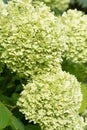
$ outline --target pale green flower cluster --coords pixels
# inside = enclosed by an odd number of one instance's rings
[[[37,123],[41,126],[42,130],[83,130],[83,121],[81,117],[79,116],[78,115],[78,109],[80,108],[82,97],[80,89],[80,85],[74,76],[73,76],[68,73],[61,71],[63,70],[59,70],[55,72],[57,73],[48,73],[37,76],[36,78],[25,86],[23,91],[22,92],[18,102],[17,105],[20,106],[20,110],[24,115],[25,113],[25,118],[31,122]]]
[[[16,72],[20,75],[27,77],[31,75],[32,81],[25,86],[20,98],[17,104],[20,108],[20,110],[30,122],[39,123],[42,129],[43,130],[83,130],[83,120],[79,117],[78,112],[82,101],[82,97],[80,89],[80,85],[77,81],[76,78],[68,73],[62,71],[60,64],[62,60],[62,56],[71,59],[75,62],[79,61],[84,63],[86,60],[85,54],[87,54],[86,49],[87,45],[86,44],[86,33],[85,35],[86,30],[83,24],[86,20],[86,15],[82,16],[82,13],[78,13],[78,11],[69,11],[63,14],[62,18],[57,18],[51,13],[50,8],[45,5],[45,4],[41,2],[37,2],[37,4],[31,4],[31,0],[11,0],[6,6],[0,5],[4,9],[0,10],[0,16],[1,14],[0,21],[0,64],[2,63],[6,64],[7,68],[11,70],[11,72]],[[71,53],[73,49],[74,53]],[[84,53],[82,52],[85,48]],[[75,60],[76,56],[78,59]],[[81,55],[79,60],[80,53]]]
[[[60,21],[51,13],[49,8],[46,5],[42,3],[35,5],[35,7],[30,4],[30,1],[26,0],[15,0],[8,3],[5,9],[5,14],[3,14],[1,19],[0,20],[0,61],[5,62],[9,69],[10,69],[15,72],[17,71],[19,74],[28,76],[34,74],[41,73],[44,71],[50,71],[56,67],[53,66],[57,66],[61,60],[61,54],[64,50],[66,47],[65,43],[64,38],[61,32],[62,27]],[[58,30],[56,29],[59,28]]]
[[[3,6],[4,3],[1,1],[0,2],[0,13],[1,13]]]
[[[0,21],[3,16],[5,12],[5,5],[1,0],[0,3]],[[3,70],[4,62],[3,64],[0,60],[0,74]],[[0,56],[1,54],[1,45],[0,47]]]
[[[75,63],[83,63],[87,62],[87,15],[84,15],[81,11],[73,10],[68,10],[68,11],[63,13],[62,18],[61,17],[63,25],[65,26],[63,31],[65,31],[65,35],[67,36],[67,43],[66,43],[68,46],[67,51],[65,51],[64,57],[68,60],[70,60]]]
[[[0,2],[0,18],[1,20],[1,15],[4,15],[6,11],[5,10],[5,6],[6,6],[3,2],[2,0]]]
[[[51,7],[52,9],[57,8],[61,11],[62,11],[62,12],[68,8],[70,1],[71,0],[32,0],[35,1],[40,1],[45,3],[46,5]]]

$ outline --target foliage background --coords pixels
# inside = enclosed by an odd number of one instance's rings
[[[38,124],[36,125],[35,125],[32,123],[29,124],[28,121],[25,120],[24,115],[19,112],[19,108],[17,107],[16,103],[19,97],[19,95],[23,88],[22,84],[26,84],[27,80],[26,77],[19,76],[16,72],[13,73],[12,74],[10,69],[8,69],[6,65],[2,63],[0,63],[0,130],[39,130],[41,129]],[[64,71],[71,73],[69,74],[74,74],[81,83],[82,81],[82,88],[83,98],[82,105],[79,111],[79,113],[82,117],[83,115],[84,121],[87,117],[87,111],[86,113],[87,105],[87,63],[83,64],[71,64],[73,63],[69,61],[69,63],[65,58],[62,64],[62,67]],[[69,4],[69,5],[66,10],[71,9],[69,8],[73,9],[77,8],[79,10],[84,11],[85,15],[87,12],[87,1],[83,0],[71,0]],[[62,12],[60,9],[56,8],[52,8],[52,11],[54,11],[56,16],[61,15],[64,10]],[[8,0],[3,0],[7,5]],[[85,130],[87,129],[86,127]]]

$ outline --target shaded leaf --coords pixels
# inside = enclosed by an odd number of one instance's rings
[[[41,130],[40,126],[38,125],[37,125],[30,124],[26,126],[25,129],[26,130]]]
[[[83,96],[83,99],[82,104],[80,110],[80,112],[83,112],[87,107],[87,84],[82,84],[81,87],[82,92]]]
[[[82,7],[87,8],[87,0],[78,0],[78,2]]]
[[[11,125],[14,130],[25,130],[24,127],[24,126],[20,120],[14,116],[12,118]]]
[[[0,130],[1,130],[7,126],[8,126],[9,122],[10,123],[12,116],[11,112],[4,106],[5,105],[0,102]]]

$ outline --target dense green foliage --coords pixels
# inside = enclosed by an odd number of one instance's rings
[[[87,55],[87,29],[86,31],[87,23],[87,15],[80,11],[70,9],[62,14],[60,13],[69,8],[70,4],[69,0],[60,1],[56,0],[52,1],[52,0],[47,1],[45,0],[12,0],[8,2],[4,0],[2,0],[8,4],[4,4],[1,0],[0,3],[0,130],[87,130],[87,114],[86,110],[87,104]],[[59,12],[54,13],[55,9]],[[57,13],[57,16],[53,15]],[[75,1],[70,1],[73,3]]]

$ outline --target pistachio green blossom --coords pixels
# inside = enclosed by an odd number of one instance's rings
[[[1,20],[1,15],[5,15],[6,14],[6,10],[5,9],[6,5],[4,4],[2,0],[0,0],[0,18]]]
[[[0,24],[0,61],[4,62],[7,66],[10,69],[15,72],[17,72],[22,75],[26,75],[27,76],[39,73],[41,73],[44,71],[50,71],[56,67],[61,61],[61,54],[64,50],[66,47],[64,38],[61,32],[62,26],[61,27],[61,22],[50,12],[50,8],[45,5],[46,4],[40,3],[34,6],[27,0],[13,0],[8,3],[5,9],[6,13],[1,15]]]
[[[31,0],[34,1],[40,1],[45,3],[45,4],[53,9],[58,8],[61,12],[62,10],[62,12],[68,8],[70,1],[71,0]]]
[[[67,60],[70,60],[75,63],[83,63],[87,62],[87,15],[84,15],[81,11],[73,10],[69,10],[66,12],[64,12],[61,19],[62,19],[63,26],[65,26],[63,32],[64,30],[67,40],[66,44],[68,45],[67,51],[66,49],[64,56]]]
[[[45,4],[41,2],[37,2],[37,4],[32,4],[30,0],[13,0],[9,1],[7,5],[1,4],[2,9],[0,9],[0,64],[2,63],[6,64],[7,68],[11,70],[11,72],[16,72],[20,75],[29,77],[28,76],[32,75],[32,81],[27,84],[22,92],[17,104],[20,108],[20,111],[25,115],[26,119],[30,122],[38,123],[41,127],[42,130],[83,130],[83,122],[82,118],[78,116],[78,111],[81,105],[82,97],[80,89],[80,85],[74,76],[73,76],[68,73],[62,71],[60,64],[62,60],[61,54],[67,57],[69,52],[70,59],[72,56],[72,54],[68,48],[73,38],[69,39],[70,28],[73,36],[72,25],[74,24],[68,19],[72,26],[68,23],[69,27],[65,23],[67,22],[66,18],[68,13],[67,14],[63,14],[62,18],[56,18],[52,12],[51,14],[50,8],[45,5]],[[81,43],[79,45],[86,49],[86,42],[84,42],[83,47]],[[70,18],[78,18],[70,14]],[[83,57],[86,53],[81,53]],[[84,16],[81,15],[82,21]],[[76,26],[78,31],[79,26]],[[76,53],[79,54],[77,50],[76,48]],[[85,31],[81,26],[83,32]],[[2,65],[0,68],[2,72]],[[77,55],[78,60],[79,55]],[[83,25],[82,23],[81,21],[81,25]]]
[[[0,14],[2,10],[4,5],[4,4],[1,0],[0,3]]]
[[[42,130],[83,130],[83,123],[84,125],[82,118],[78,115],[78,111],[80,107],[82,99],[81,91],[80,89],[80,85],[76,78],[68,73],[64,72],[61,70],[56,71],[56,73],[48,73],[40,75],[34,78],[34,80],[29,83],[25,86],[17,103],[17,104],[20,108],[20,110],[25,116],[26,120],[29,120],[29,122],[33,122],[32,121],[36,124],[37,123],[40,125]]]

